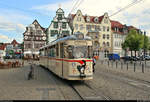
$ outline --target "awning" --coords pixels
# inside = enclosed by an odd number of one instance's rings
[[[23,53],[26,54],[39,54],[39,51],[33,51],[35,52],[30,51],[27,51]]]
[[[24,54],[32,54],[32,52],[30,51],[25,51]]]

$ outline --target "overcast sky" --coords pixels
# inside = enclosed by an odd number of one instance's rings
[[[78,0],[0,0],[0,42],[11,42],[15,38],[18,42],[22,42],[23,38],[23,32],[25,31],[25,27],[32,23],[36,18],[42,26],[46,28],[50,25],[51,21],[55,15],[57,8],[61,7],[65,12],[66,17],[70,12],[75,14],[79,8],[81,10],[83,14],[87,14],[93,16],[100,16],[104,14],[106,12],[108,12],[108,16],[114,13],[127,5],[128,5],[135,1],[140,1],[138,0],[80,0],[79,3],[81,4],[76,6],[73,12],[71,12],[71,10],[76,2]],[[148,36],[150,36],[150,0],[143,0],[135,5],[109,18],[112,20],[116,20],[122,23],[122,24],[131,25],[146,31]]]

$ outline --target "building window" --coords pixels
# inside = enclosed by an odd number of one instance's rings
[[[75,24],[75,29],[78,30],[78,24]]]
[[[108,19],[106,17],[104,20],[104,23],[108,24]]]
[[[52,37],[58,34],[58,31],[56,30],[51,30],[51,35]]]
[[[58,22],[54,22],[54,28],[58,28]]]
[[[109,32],[109,27],[107,27],[107,31]]]
[[[86,29],[89,30],[91,30],[91,25],[86,25]]]
[[[68,36],[69,35],[69,31],[62,31],[63,37]]]
[[[105,46],[105,42],[103,42],[103,46]]]
[[[95,38],[98,38],[98,34],[96,34]]]
[[[103,39],[105,39],[105,34],[103,34]]]
[[[37,30],[37,32],[39,35],[43,32],[41,30]]]
[[[65,29],[66,29],[66,22],[63,22],[62,24],[62,28]]]
[[[109,39],[109,34],[107,34],[107,39]]]
[[[83,30],[84,26],[83,28],[83,24],[80,25],[80,30]]]
[[[107,42],[107,46],[109,46],[109,42]]]
[[[103,31],[105,31],[105,26],[103,26]]]
[[[95,31],[99,31],[99,26],[95,25]]]
[[[62,20],[62,14],[58,14],[58,20]]]
[[[77,17],[77,21],[81,21],[81,17]]]

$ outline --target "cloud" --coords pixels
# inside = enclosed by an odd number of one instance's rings
[[[122,12],[119,13],[114,16],[110,17],[110,19],[119,21],[124,24],[131,25],[132,25],[138,28],[141,26],[142,28],[139,29],[143,29],[149,31],[150,27],[150,26],[144,27],[146,25],[150,25],[150,6],[150,0],[144,0],[140,2],[127,9]],[[85,14],[86,14],[94,16],[100,16],[104,14],[106,12],[108,12],[109,15],[111,15],[122,8],[132,3],[133,2],[135,2],[135,0],[81,0],[83,1],[80,6],[79,6],[71,13],[76,13],[77,9],[80,9],[84,15]],[[64,9],[65,13],[68,14],[77,0],[74,0],[74,3],[73,0],[66,0],[66,2],[59,2],[51,4],[41,5],[35,6],[31,9],[38,10],[49,12],[53,12],[57,10],[58,8],[58,4],[61,4],[63,9]],[[138,1],[140,0],[136,0]]]
[[[9,42],[13,40],[14,39],[7,37],[9,36],[3,35],[5,34],[0,34],[0,42],[11,43]]]
[[[59,5],[61,5],[61,9],[62,7],[66,14],[69,12],[72,7],[73,0],[66,0],[65,2],[63,1],[64,2],[59,2],[51,4],[42,5],[34,6],[30,9],[34,10],[38,10],[39,11],[40,9],[41,13],[42,13],[50,15],[49,13],[52,12],[54,12],[54,14],[59,7]],[[75,1],[76,1],[77,0],[75,0]],[[51,15],[52,15],[52,14],[51,13]]]
[[[15,22],[15,23],[11,21],[4,19],[1,15],[0,18],[0,30],[5,31],[15,31],[17,33],[22,33],[25,29],[25,25]]]

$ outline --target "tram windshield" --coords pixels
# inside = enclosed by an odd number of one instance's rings
[[[92,56],[92,46],[68,46],[68,50],[67,48],[69,54],[69,58],[75,58],[73,59],[84,58],[91,58]]]

